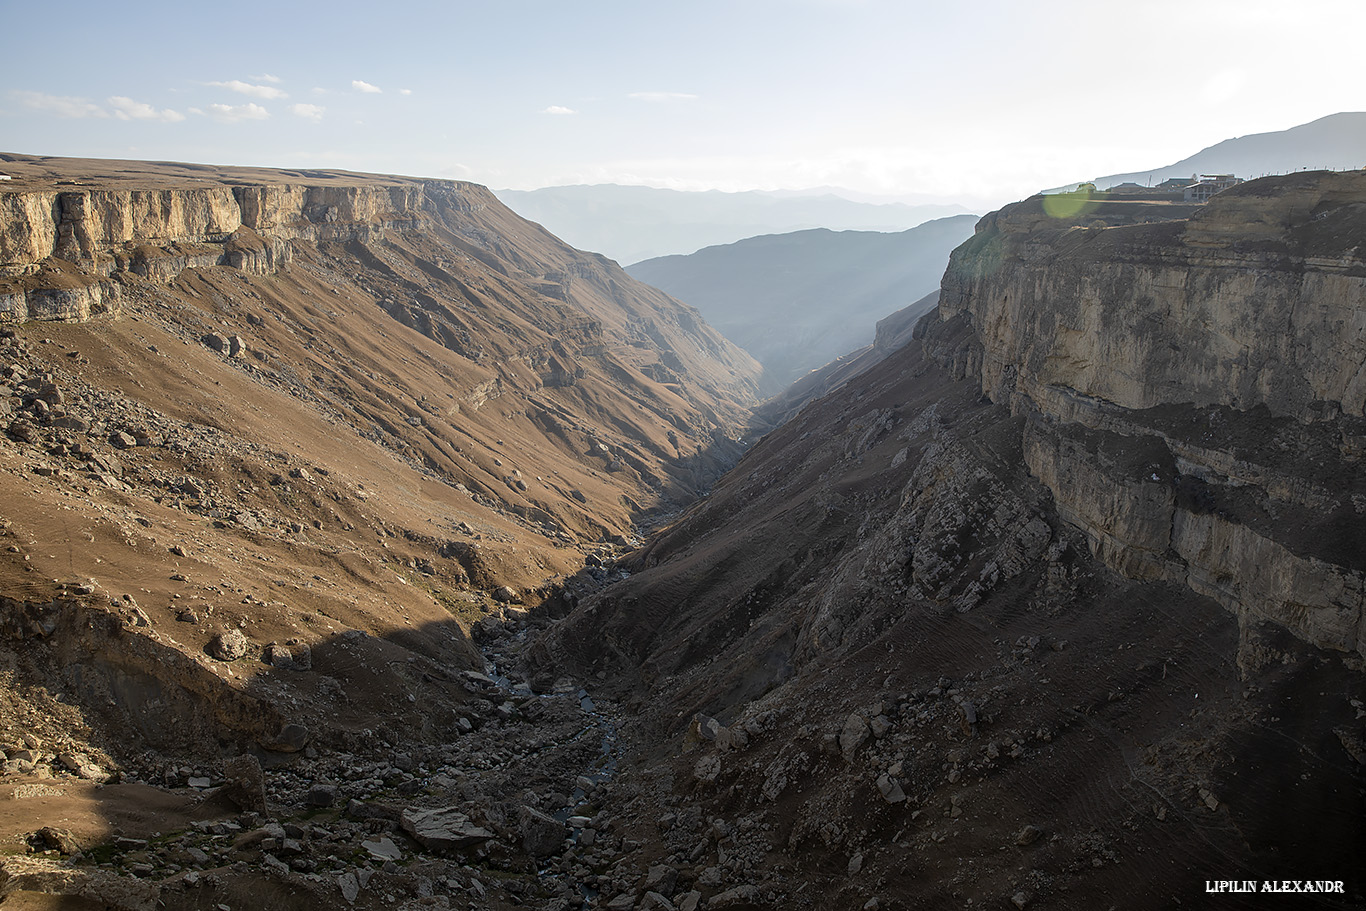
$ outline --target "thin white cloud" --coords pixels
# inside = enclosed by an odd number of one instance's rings
[[[9,94],[19,103],[34,109],[46,111],[66,118],[109,117],[108,113],[97,104],[83,98],[68,96],[57,96],[35,91],[12,90]]]
[[[258,83],[263,82],[275,84],[282,82],[281,78],[272,74],[262,74],[258,75],[253,75],[248,78],[250,78]]]
[[[699,96],[695,94],[674,92],[634,92],[627,95],[629,99],[654,103],[697,100]]]
[[[298,103],[289,107],[290,112],[299,117],[310,120],[314,122],[321,122],[325,111],[325,107],[317,105],[302,103]]]
[[[254,103],[239,105],[209,104],[208,109],[209,116],[224,123],[233,123],[248,120],[263,120],[269,118],[270,114],[266,109]]]
[[[240,80],[228,80],[230,81],[209,82],[208,85],[218,87],[225,88],[238,93],[267,100],[278,99],[288,97],[286,92],[272,86],[247,83]]]
[[[185,115],[173,109],[157,109],[150,105],[124,96],[112,96],[106,100],[112,109],[115,117],[122,120],[156,120],[166,122],[177,122],[185,120]]]
[[[405,89],[401,89],[399,93],[406,96],[414,94],[412,90],[408,88],[403,88]]]
[[[376,86],[360,80],[352,80],[352,88],[363,93],[370,93],[375,94],[382,93],[382,89]]]
[[[552,105],[540,111],[542,113],[556,115],[571,115],[579,113],[575,110],[564,106],[556,105]]]

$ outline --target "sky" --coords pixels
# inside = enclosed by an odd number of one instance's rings
[[[1332,113],[1366,110],[1365,4],[1359,0],[1085,0],[926,2],[918,0],[530,0],[230,3],[76,2],[45,4],[0,0],[0,17],[9,36],[0,73],[0,150],[40,155],[165,160],[291,168],[316,167],[471,180],[502,190],[597,182],[730,191],[839,187],[880,198],[960,203],[978,210],[1082,179],[1167,165],[1227,138],[1288,128]]]

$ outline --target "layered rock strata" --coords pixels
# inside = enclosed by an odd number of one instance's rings
[[[1182,904],[1220,869],[1305,871],[1344,882],[1344,899],[1320,907],[1359,905],[1363,887],[1350,876],[1362,837],[1362,578],[1366,539],[1358,319],[1366,174],[1305,174],[1250,183],[1202,208],[1093,201],[1060,219],[1058,200],[1033,198],[988,217],[950,262],[938,310],[920,321],[906,346],[805,404],[763,439],[693,508],[625,564],[630,573],[535,641],[529,657],[548,679],[568,669],[605,677],[642,708],[640,723],[675,751],[667,760],[677,783],[645,816],[660,819],[686,794],[705,814],[772,828],[745,879],[776,888],[793,869],[805,895],[837,906],[936,907],[954,902],[1088,908],[1100,894],[1121,909]]]
[[[1101,207],[1085,225],[1054,220],[1036,198],[983,218],[975,238],[955,251],[944,281],[938,318],[945,325],[961,322],[971,331],[966,343],[937,352],[962,375],[978,374],[984,394],[1029,416],[1023,453],[1030,469],[1052,492],[1061,514],[1084,531],[1097,558],[1134,579],[1164,579],[1185,584],[1234,610],[1272,620],[1318,646],[1361,652],[1366,643],[1362,620],[1366,495],[1360,464],[1366,416],[1366,260],[1360,242],[1366,222],[1366,173],[1311,173],[1256,181],[1221,195],[1187,219],[1141,222],[1162,216],[1161,206]]]

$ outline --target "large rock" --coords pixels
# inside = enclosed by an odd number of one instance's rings
[[[210,656],[222,661],[233,661],[246,656],[250,647],[250,643],[246,635],[236,628],[220,632],[207,646],[207,651]]]
[[[565,824],[532,807],[522,806],[519,811],[519,827],[523,849],[534,857],[543,858],[557,853],[563,848],[566,832]]]
[[[852,713],[848,716],[839,736],[839,744],[841,752],[846,761],[851,761],[858,750],[870,737],[870,729],[865,719],[859,713]]]
[[[34,839],[44,848],[58,851],[61,855],[72,855],[81,852],[81,846],[72,833],[68,830],[50,826],[44,826],[34,834]]]
[[[884,799],[889,803],[894,804],[906,801],[906,796],[901,786],[897,780],[884,773],[877,779],[877,786]]]
[[[711,898],[708,908],[745,908],[757,906],[763,906],[763,894],[757,886],[750,884],[739,886],[719,893]]]
[[[474,824],[467,815],[454,808],[422,809],[410,808],[403,811],[400,820],[401,827],[427,850],[439,853],[455,852],[475,847],[493,838],[493,833]]]
[[[225,782],[221,792],[240,808],[246,811],[269,815],[264,778],[259,761],[252,755],[242,755],[224,762],[223,771]]]
[[[84,754],[71,752],[64,752],[57,757],[59,763],[74,774],[81,778],[102,783],[110,777],[106,771]]]

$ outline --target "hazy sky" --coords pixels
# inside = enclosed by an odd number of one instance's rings
[[[1331,113],[1366,109],[1366,66],[1359,42],[1366,31],[1366,1],[1144,0],[922,2],[912,0],[487,0],[478,3],[383,0],[367,3],[20,2],[0,0],[7,40],[0,77],[0,150],[47,155],[152,159],[285,167],[328,167],[474,180],[500,189],[611,181],[693,189],[776,189],[834,185],[872,193],[994,204],[1082,178],[1165,165],[1228,137],[1291,127]]]

